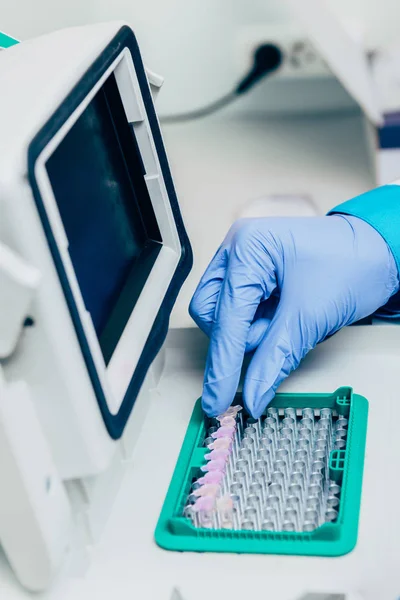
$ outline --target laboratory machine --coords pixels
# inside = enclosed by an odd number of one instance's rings
[[[35,591],[52,600],[95,598],[204,598],[204,583],[217,596],[238,599],[265,589],[276,600],[336,597],[394,599],[398,522],[388,534],[386,516],[398,513],[399,484],[393,473],[400,457],[398,388],[394,384],[399,357],[399,327],[375,321],[343,330],[311,353],[259,420],[252,420],[243,409],[240,390],[231,409],[214,420],[203,417],[199,401],[207,340],[196,328],[167,330],[175,300],[192,266],[192,253],[174,187],[154,103],[162,78],[144,67],[134,32],[124,23],[108,23],[59,31],[21,44],[0,53],[0,394],[0,545],[0,596],[12,600],[24,599]]]
[[[191,249],[181,217],[151,96],[152,83],[157,90],[162,80],[145,72],[134,35],[128,27],[101,26],[63,31],[19,45],[1,54],[1,250],[2,254],[1,283],[2,432],[1,469],[4,488],[0,513],[1,544],[20,581],[29,588],[42,589],[69,549],[71,529],[71,499],[63,483],[89,480],[102,472],[123,452],[121,439],[148,370],[165,339],[171,309],[192,262]],[[134,431],[123,439],[128,445]]]

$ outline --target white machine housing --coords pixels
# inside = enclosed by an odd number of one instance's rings
[[[76,521],[84,517],[90,540],[98,535],[121,479],[123,462],[129,459],[154,382],[154,370],[144,379],[166,336],[170,313],[180,288],[192,265],[191,250],[178,206],[151,94],[161,86],[163,78],[145,71],[133,31],[122,23],[110,23],[59,31],[15,46],[0,54],[1,91],[0,96],[0,283],[4,292],[0,300],[0,365],[2,405],[0,411],[0,470],[5,491],[0,502],[0,541],[20,581],[31,590],[45,589],[72,546]],[[135,425],[129,417],[136,401],[138,412]]]
[[[148,92],[145,105],[131,51],[120,39],[110,46],[111,39],[122,29],[119,25],[99,25],[61,31],[14,47],[1,55],[2,91],[0,103],[1,137],[0,143],[1,241],[39,271],[42,278],[29,314],[35,324],[26,336],[23,353],[17,351],[10,366],[14,378],[21,374],[38,393],[37,409],[49,440],[60,475],[68,479],[96,473],[106,467],[114,451],[113,439],[121,437],[127,417],[122,425],[104,425],[104,420],[117,416],[121,411],[130,412],[123,403],[152,328],[180,262],[189,255],[187,240],[182,245],[178,228],[169,197],[174,193],[166,187],[165,170],[154,140],[154,130],[160,136],[153,109],[151,126],[148,114],[151,98]],[[50,158],[110,76],[114,76],[128,123],[132,125],[145,171],[144,178],[161,236],[160,249],[135,305],[106,364],[90,313],[87,308],[69,251],[69,242],[47,169]],[[96,374],[98,391],[103,397],[103,421],[92,379],[88,374],[90,356],[92,373]],[[33,187],[40,198],[40,209],[34,200]],[[58,252],[58,271],[54,259],[54,252]],[[119,35],[131,36],[126,27]],[[66,281],[60,286],[60,270]],[[141,59],[136,46],[136,62]],[[66,301],[67,287],[71,297]],[[76,311],[75,324],[71,314]],[[67,170],[61,175],[69,178]],[[77,335],[77,322],[81,327]]]

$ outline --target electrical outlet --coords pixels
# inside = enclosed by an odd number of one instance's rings
[[[277,45],[283,53],[283,61],[281,66],[277,71],[274,77],[289,79],[331,77],[331,72],[318,52],[304,33],[296,27],[292,27],[288,25],[254,25],[242,28],[238,36],[237,47],[238,61],[241,72],[246,72],[252,65],[254,52],[262,44],[271,43]]]

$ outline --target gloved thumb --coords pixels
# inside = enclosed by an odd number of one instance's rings
[[[255,418],[259,418],[266,407],[274,397],[278,387],[282,382],[298,365],[305,352],[302,337],[302,328],[300,324],[300,314],[289,323],[282,310],[278,310],[265,335],[258,347],[250,363],[245,379],[243,391],[244,401],[247,411]]]
[[[267,301],[260,303],[253,322],[250,327],[246,345],[246,353],[254,351],[259,345],[264,338],[277,309],[279,302],[278,296],[271,296]]]

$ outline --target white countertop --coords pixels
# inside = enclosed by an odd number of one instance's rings
[[[184,362],[180,349],[170,351],[166,371],[159,388],[159,395],[148,416],[135,454],[136,462],[117,500],[113,514],[86,581],[88,588],[98,600],[109,597],[118,589],[117,597],[122,600],[139,597],[143,600],[169,598],[168,593],[174,586],[178,587],[184,600],[199,600],[204,598],[204,581],[209,580],[206,590],[220,590],[221,598],[239,599],[247,598],[269,597],[274,600],[297,600],[304,592],[358,592],[367,600],[394,600],[400,595],[400,517],[399,513],[400,479],[394,475],[399,473],[400,441],[398,426],[400,419],[399,388],[393,385],[398,378],[400,344],[397,352],[384,352],[377,332],[375,348],[360,350],[357,360],[351,360],[353,342],[347,331],[322,345],[284,387],[287,391],[330,392],[342,385],[352,385],[357,392],[367,396],[370,406],[365,469],[358,543],[354,551],[346,556],[335,559],[279,556],[168,552],[156,547],[152,536],[194,404],[201,391],[202,368],[190,370]],[[370,333],[359,331],[360,342]],[[156,451],[146,453],[146,445]]]
[[[399,473],[400,441],[399,431],[400,413],[398,368],[400,358],[399,329],[381,327],[371,328],[348,328],[321,345],[283,387],[285,391],[330,392],[342,385],[352,385],[357,393],[365,395],[370,403],[365,469],[358,543],[350,554],[337,558],[291,557],[287,556],[168,552],[158,548],[153,539],[153,534],[194,404],[201,391],[204,342],[198,332],[187,330],[185,336],[180,333],[167,350],[165,371],[144,424],[131,467],[124,480],[100,543],[93,549],[91,566],[85,575],[80,577],[61,577],[49,593],[37,596],[41,600],[137,600],[170,600],[173,588],[178,587],[183,600],[203,600],[205,594],[232,600],[263,597],[275,600],[298,600],[307,592],[352,593],[347,597],[368,600],[396,600],[400,593],[400,524],[399,509],[400,487]],[[11,572],[4,560],[0,560],[0,599],[20,600],[28,597],[15,582]],[[354,346],[360,347],[355,358]]]

